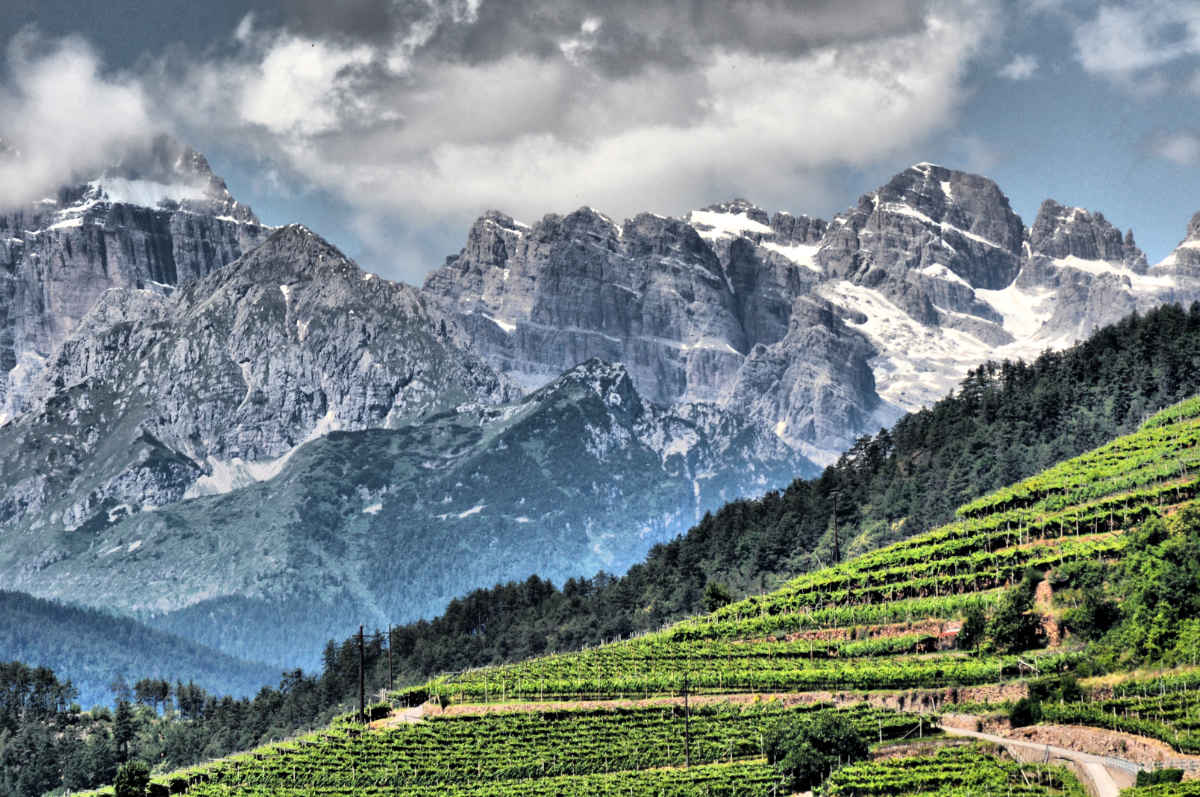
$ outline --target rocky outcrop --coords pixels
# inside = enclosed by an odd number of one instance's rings
[[[851,330],[837,314],[831,303],[801,296],[795,300],[786,336],[772,345],[757,344],[736,377],[729,404],[773,430],[778,437],[804,449],[813,441],[831,441],[834,447],[848,448],[855,442],[849,431],[870,428],[879,405],[869,360],[878,353],[861,335]]]
[[[161,138],[149,151],[86,184],[66,188],[23,209],[0,214],[0,423],[30,408],[37,400],[38,375],[45,361],[108,289],[116,288],[167,290],[197,279],[234,260],[266,238],[270,230],[262,226],[251,210],[234,199],[200,154]]]
[[[1179,279],[1200,281],[1200,212],[1196,212],[1189,221],[1185,238],[1165,259],[1155,266],[1153,273],[1159,273],[1168,274]]]
[[[1030,256],[1042,255],[1054,259],[1074,257],[1086,260],[1100,260],[1120,264],[1138,273],[1144,273],[1147,268],[1146,256],[1136,245],[1130,229],[1124,237],[1101,213],[1092,213],[1083,208],[1066,207],[1048,198],[1041,206],[1037,217],[1029,233]]]
[[[367,275],[319,237],[299,225],[280,229],[251,253],[168,296],[145,289],[111,289],[47,364],[47,403],[0,428],[0,473],[7,488],[0,511],[0,524],[14,530],[69,531],[90,523],[107,524],[113,511],[134,513],[206,492],[221,492],[274,475],[298,445],[333,430],[394,427],[471,402],[495,403],[516,394],[487,365],[451,344],[448,333],[430,317],[415,289]],[[54,451],[50,462],[38,461],[38,451]]]

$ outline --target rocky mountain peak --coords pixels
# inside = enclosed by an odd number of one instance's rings
[[[270,230],[261,226],[250,208],[236,201],[201,153],[162,136],[86,182],[60,188],[56,195],[8,213],[0,213],[0,422],[25,412],[40,400],[36,389],[45,363],[106,291],[113,289],[171,291],[174,287],[188,284],[239,258],[266,238]]]
[[[622,408],[627,412],[636,412],[641,406],[641,401],[631,377],[622,363],[609,362],[598,358],[590,358],[565,372],[545,387],[530,395],[529,401],[542,401],[551,396],[570,395],[577,401],[580,391],[594,395],[610,408]]]
[[[701,208],[704,212],[735,215],[744,215],[749,219],[763,225],[770,225],[770,218],[766,211],[743,198],[735,198],[728,201],[714,204]]]
[[[692,225],[682,220],[649,213],[642,213],[627,221],[622,229],[624,249],[629,256],[641,258],[679,258],[700,264],[718,276],[722,271],[717,257]]]
[[[856,206],[839,215],[827,230],[813,259],[826,275],[872,291],[924,326],[950,326],[998,340],[1006,336],[995,328],[1001,317],[974,294],[975,289],[998,290],[1010,285],[1020,270],[1024,226],[997,185],[988,178],[921,162],[899,173],[876,191],[863,196]]]
[[[1191,217],[1187,227],[1186,240],[1200,241],[1200,211],[1199,211]]]
[[[1037,217],[1029,232],[1030,252],[1053,258],[1075,257],[1085,260],[1099,260],[1122,263],[1140,272],[1146,269],[1146,256],[1135,244],[1131,233],[1124,236],[1099,212],[1094,213],[1082,208],[1065,206],[1050,198],[1042,203]]]
[[[927,162],[917,164],[899,173],[876,193],[877,207],[892,203],[898,203],[925,215],[949,233],[949,227],[967,233],[1013,253],[1019,253],[1024,231],[1022,221],[1012,210],[1008,200],[995,182],[983,176],[951,169]]]
[[[1184,240],[1156,266],[1156,269],[1172,271],[1180,275],[1187,275],[1191,277],[1200,277],[1200,212],[1196,212],[1191,218],[1188,224]]]

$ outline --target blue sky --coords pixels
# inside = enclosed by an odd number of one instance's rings
[[[1045,197],[1101,211],[1119,228],[1131,228],[1153,264],[1169,252],[1200,205],[1200,3],[1169,0],[1126,2],[864,0],[613,2],[529,0],[351,0],[336,7],[318,0],[263,0],[248,4],[129,0],[87,5],[57,0],[9,0],[0,30],[7,57],[0,71],[0,137],[15,143],[25,161],[0,168],[0,200],[104,168],[128,146],[157,132],[170,132],[204,152],[235,193],[270,223],[304,222],[376,273],[414,283],[461,246],[470,222],[486,208],[501,208],[526,221],[588,204],[619,218],[644,210],[673,214],[742,195],[763,206],[828,218],[915,161],[928,160],[995,178],[1028,225]]]

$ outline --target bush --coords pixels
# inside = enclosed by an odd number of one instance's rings
[[[1037,571],[1031,569],[1020,583],[1013,586],[1003,593],[988,625],[988,633],[998,648],[1006,652],[1013,653],[1039,647],[1044,643],[1041,619],[1033,610],[1034,591],[1039,579],[1034,575]]]
[[[146,763],[136,760],[132,760],[121,765],[118,769],[114,782],[115,797],[145,797],[147,788],[149,784],[149,768]]]
[[[965,613],[962,626],[955,643],[959,649],[968,650],[978,648],[984,636],[987,620],[983,609],[978,603],[968,607]]]
[[[768,763],[774,765],[788,781],[789,786],[796,791],[806,791],[818,786],[832,770],[842,765],[866,758],[869,747],[846,717],[830,711],[821,711],[806,717],[791,717],[783,720],[772,729],[763,740]]]
[[[1169,784],[1178,783],[1182,781],[1184,770],[1172,768],[1165,768],[1156,770],[1145,770],[1139,771],[1137,775],[1136,786],[1150,786],[1162,784]]]
[[[1010,711],[1009,717],[1011,726],[1015,728],[1036,724],[1041,721],[1042,715],[1041,705],[1038,700],[1026,697],[1017,701]]]
[[[732,602],[733,598],[729,590],[725,585],[718,581],[710,580],[706,585],[703,596],[703,604],[705,611],[712,612]]]

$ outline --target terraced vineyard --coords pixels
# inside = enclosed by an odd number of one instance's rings
[[[682,787],[700,789],[697,793],[773,794],[780,784],[778,773],[762,763],[764,735],[781,719],[829,708],[826,704],[786,708],[774,700],[746,706],[723,704],[690,707],[668,705],[626,709],[584,709],[533,712],[517,711],[448,717],[430,717],[425,722],[371,732],[350,724],[155,780],[157,791],[197,795],[310,794],[515,794],[600,793],[614,783],[635,784],[633,773],[649,773],[647,783]],[[928,721],[915,715],[871,708],[866,703],[836,711],[850,720],[863,736],[885,741],[930,732]],[[745,764],[735,769],[702,766],[686,772],[663,769],[682,766],[689,760],[695,764]],[[723,793],[723,781],[736,790]],[[492,784],[493,791],[483,791],[481,784]]]
[[[1044,719],[1048,722],[1085,725],[1116,730],[1162,741],[1178,751],[1187,754],[1200,754],[1200,671],[1186,674],[1124,681],[1115,686],[1111,697],[1088,696],[1080,702],[1045,704],[1042,708]]]
[[[1078,644],[1005,653],[957,650],[956,635],[966,615],[999,611],[1027,570],[1050,571],[1076,559],[1113,560],[1127,544],[1123,531],[1196,498],[1200,487],[1200,400],[1192,400],[1153,417],[1140,431],[963,507],[954,523],[829,568],[795,578],[773,593],[751,597],[651,634],[590,649],[440,677],[390,695],[395,705],[466,703],[463,716],[427,717],[423,722],[374,731],[345,726],[156,780],[155,792],[201,795],[308,795],[779,794],[782,780],[764,758],[763,737],[781,718],[813,710],[754,701],[752,694],[826,691],[848,702],[871,690],[948,689],[1013,682],[1028,675],[1070,671],[1084,656]],[[930,794],[1082,795],[1081,787],[1066,771],[1005,761],[984,747],[967,745],[913,758],[862,762],[841,768],[824,787],[827,795]],[[1158,738],[1186,751],[1200,746],[1200,676],[1187,675],[1173,682],[1130,683],[1102,701],[1045,704],[1047,719],[1116,728]],[[860,704],[842,710],[864,739],[875,743],[926,732],[925,719]],[[685,715],[679,695],[742,693],[741,703],[695,706]],[[581,700],[658,698],[659,704],[626,709],[580,708]],[[531,701],[572,701],[569,711],[538,708],[500,705]],[[899,695],[875,695],[876,702],[898,703]]]
[[[1086,797],[1086,793],[1074,776],[1062,768],[998,760],[994,754],[976,746],[943,748],[932,754],[851,764],[834,772],[823,788],[826,797],[871,797],[875,795],[1012,795],[1016,797],[1056,794],[1072,797]]]

